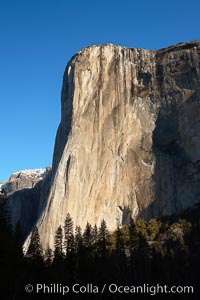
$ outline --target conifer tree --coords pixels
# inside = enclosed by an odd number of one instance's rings
[[[92,229],[92,233],[91,231],[92,236],[91,240],[92,248],[92,255],[95,257],[99,256],[98,255],[98,229],[96,223],[95,225]]]
[[[63,231],[61,226],[59,226],[56,231],[54,241],[54,255],[55,261],[62,260],[63,256]]]
[[[81,228],[80,226],[77,226],[75,230],[75,252],[78,253],[79,253],[83,245],[83,240]]]
[[[107,244],[108,232],[106,223],[104,219],[102,221],[99,229],[98,242],[99,253],[101,257],[105,257],[107,253]]]
[[[64,229],[64,245],[66,256],[73,252],[74,247],[74,243],[73,226],[73,221],[69,213],[68,213],[65,220]]]
[[[1,236],[2,238],[4,234],[10,237],[11,237],[12,233],[11,223],[10,219],[10,215],[8,203],[8,200],[6,196],[0,194],[0,228]]]
[[[139,243],[138,248],[136,252],[136,264],[137,276],[140,282],[144,281],[145,280],[149,280],[151,270],[150,269],[151,264],[150,263],[151,253],[151,249],[148,243],[146,238],[142,234],[140,231],[138,234],[139,239]]]
[[[96,223],[95,225],[92,229],[92,244],[96,244],[98,241],[98,229]]]
[[[137,219],[136,222],[137,232],[142,234],[142,236],[144,236],[147,240],[148,238],[147,226],[146,223],[144,219]]]
[[[26,257],[32,259],[30,260],[38,261],[42,261],[42,247],[40,242],[40,238],[37,226],[36,225],[33,229],[31,236],[30,242],[26,255]]]
[[[120,257],[125,255],[125,244],[123,235],[118,225],[116,232],[115,230],[116,239],[116,243],[115,246],[117,255]]]
[[[51,266],[51,265],[53,261],[53,253],[52,249],[48,247],[46,251],[45,252],[45,264],[47,267]]]
[[[129,231],[129,245],[130,253],[131,255],[134,251],[134,250],[138,248],[139,244],[138,232],[137,231],[136,226],[133,219],[131,219],[130,222],[128,229]]]
[[[121,274],[125,271],[127,266],[126,262],[125,245],[125,238],[122,231],[118,226],[116,231],[115,232],[115,237],[116,241],[115,246],[116,259],[118,272]]]
[[[161,227],[161,223],[156,219],[152,219],[150,220],[149,221],[147,226],[147,230],[149,237],[149,238],[151,241],[155,240],[159,233],[160,227]]]
[[[139,246],[139,242],[138,233],[136,227],[136,226],[133,219],[131,219],[130,222],[128,229],[129,233],[129,243],[130,261],[130,277],[135,281],[137,277],[136,262],[137,251]]]
[[[87,248],[91,249],[92,243],[92,229],[91,225],[87,222],[85,230],[83,236],[83,245]]]

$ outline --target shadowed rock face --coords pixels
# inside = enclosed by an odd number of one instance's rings
[[[23,239],[27,237],[43,211],[44,211],[50,187],[51,181],[51,168],[45,168],[47,169],[25,170],[15,173],[10,176],[9,180],[0,186],[0,193],[4,193],[7,195],[8,199],[9,208],[11,216],[11,221],[14,228],[16,223],[20,222],[22,231]]]
[[[58,129],[55,146],[53,164],[53,181],[47,205],[38,223],[41,238],[44,248],[53,245],[54,234],[58,226],[64,222],[67,212],[71,214],[75,224],[84,228],[87,222],[99,225],[104,218],[109,229],[114,230],[117,225],[126,224],[131,217],[142,216],[146,218],[175,213],[193,205],[197,201],[200,190],[200,57],[200,41],[195,41],[190,43],[183,43],[157,51],[151,51],[140,49],[131,49],[110,45],[93,46],[84,49],[75,55],[68,64],[63,78],[61,121]]]

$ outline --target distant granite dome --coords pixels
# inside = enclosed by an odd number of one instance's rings
[[[99,225],[104,218],[109,229],[114,230],[117,225],[128,224],[130,217],[135,218],[141,216],[148,218],[175,213],[193,205],[198,199],[200,191],[200,41],[194,41],[189,43],[183,43],[156,51],[119,47],[111,44],[88,47],[77,53],[68,64],[64,75],[61,100],[62,104],[61,115],[61,122],[58,129],[55,145],[52,171],[53,179],[46,207],[38,223],[42,243],[44,248],[53,247],[55,230],[63,223],[67,213],[71,214],[75,225],[85,226],[87,221],[93,225]]]
[[[13,173],[10,177],[8,181],[2,184],[1,184],[0,188],[4,190],[7,194],[12,193],[25,188],[30,188],[34,187],[36,183],[45,178],[47,171],[47,169],[43,169],[42,168],[38,169],[31,169],[23,170]]]
[[[11,221],[14,228],[17,222],[21,223],[23,238],[25,239],[31,231],[36,222],[44,210],[46,202],[49,192],[51,181],[51,169],[52,168],[48,167],[44,169],[36,169],[24,170],[16,172],[12,174],[7,182],[0,184],[0,194],[7,194],[9,207],[11,214]]]

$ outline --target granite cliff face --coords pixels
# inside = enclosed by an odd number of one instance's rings
[[[147,218],[175,213],[193,205],[198,199],[200,192],[200,41],[196,41],[189,43],[183,43],[157,51],[151,51],[140,49],[130,49],[109,44],[85,48],[74,56],[67,66],[63,79],[61,121],[58,129],[55,146],[53,164],[53,181],[47,204],[43,214],[38,223],[41,239],[44,247],[52,246],[55,232],[58,226],[64,222],[67,212],[71,214],[75,224],[84,228],[87,222],[99,225],[102,219],[106,221],[109,229],[114,230],[119,225],[128,223],[130,216],[134,217],[141,216]]]

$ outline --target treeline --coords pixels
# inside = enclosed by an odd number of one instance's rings
[[[200,264],[200,206],[189,210],[180,216],[161,219],[153,219],[147,222],[141,219],[135,221],[131,220],[129,226],[118,227],[114,233],[109,233],[104,219],[99,228],[88,223],[83,231],[80,227],[73,228],[73,219],[67,214],[64,226],[59,226],[55,234],[54,243],[54,249],[47,249],[43,252],[37,227],[33,230],[29,246],[25,256],[22,251],[22,241],[20,235],[20,223],[13,232],[10,224],[9,215],[5,199],[1,199],[0,204],[0,265],[1,291],[7,290],[7,299],[22,299],[26,297],[40,297],[34,293],[28,294],[23,289],[28,284],[43,283],[47,284],[57,283],[70,286],[76,283],[85,284],[92,283],[99,286],[105,283],[114,283],[118,285],[140,285],[145,284],[190,285],[194,286],[195,294],[199,292]],[[119,299],[129,296],[136,299],[136,295],[109,294],[109,299]],[[63,299],[62,295],[48,295],[41,297],[49,299]],[[85,299],[98,299],[95,294],[86,294]],[[80,295],[67,295],[68,299],[79,299]],[[195,295],[182,295],[180,297],[190,299]],[[144,299],[149,299],[146,294]],[[142,295],[137,298],[142,299]]]

